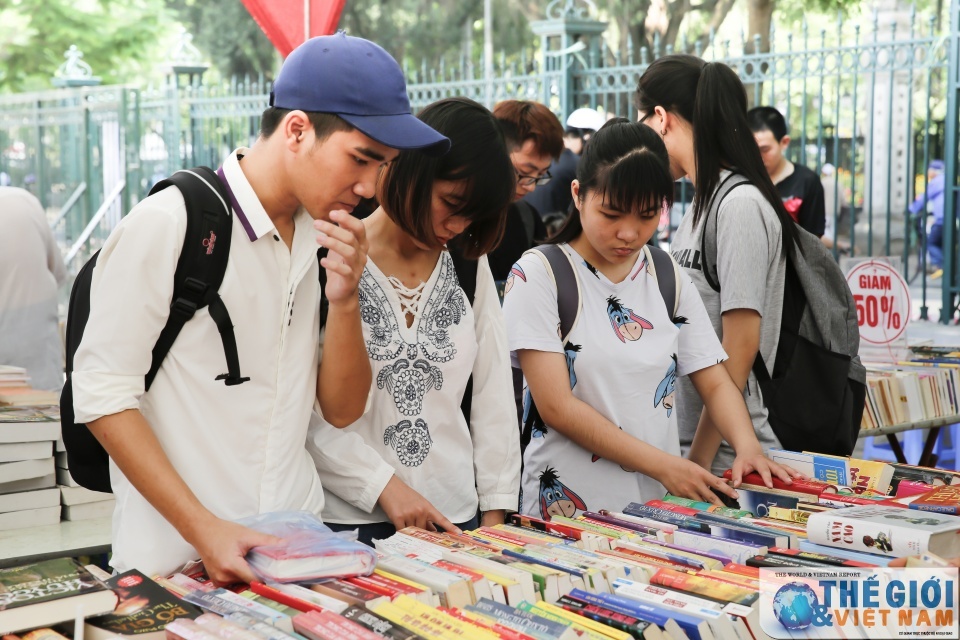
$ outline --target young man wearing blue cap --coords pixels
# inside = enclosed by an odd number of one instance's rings
[[[304,442],[314,403],[330,423],[344,427],[362,414],[372,378],[361,333],[357,285],[367,257],[363,225],[349,214],[361,198],[373,196],[379,171],[404,148],[444,154],[450,142],[411,115],[403,75],[397,63],[378,45],[341,34],[311,39],[292,52],[281,69],[254,145],[229,154],[218,171],[234,217],[227,269],[219,293],[233,320],[240,364],[249,380],[229,386],[215,379],[223,367],[224,354],[217,328],[205,308],[186,323],[146,393],[144,379],[157,338],[170,313],[174,272],[185,236],[186,210],[182,193],[170,187],[140,202],[107,239],[92,277],[90,316],[74,360],[73,385],[76,423],[86,423],[110,455],[112,485],[117,501],[113,522],[113,566],[120,572],[136,567],[148,575],[170,573],[191,559],[202,558],[209,576],[221,583],[254,578],[243,557],[249,549],[273,539],[231,522],[246,516],[278,510],[322,510],[322,489]],[[326,270],[325,292],[329,305],[324,354],[319,357],[319,267]],[[318,267],[317,245],[330,249]]]

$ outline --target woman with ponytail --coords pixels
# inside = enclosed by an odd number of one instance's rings
[[[769,422],[752,367],[759,351],[769,371],[773,369],[781,322],[786,261],[795,248],[797,231],[766,171],[746,117],[747,104],[745,88],[733,70],[721,63],[709,63],[690,55],[668,55],[653,62],[639,79],[636,97],[640,121],[658,133],[667,148],[674,180],[686,176],[694,184],[694,198],[673,239],[671,251],[696,285],[717,334],[729,358],[724,365],[738,388],[742,389],[759,443],[765,449],[780,446]],[[691,460],[718,473],[731,466],[735,454],[722,439],[694,387],[686,380],[677,381],[680,442]],[[706,228],[715,240],[715,255],[701,255],[701,236]]]
[[[563,327],[557,288],[571,284],[545,265],[546,255],[528,252],[512,267],[503,307],[510,348],[525,377],[524,428],[530,439],[524,453],[521,512],[545,519],[662,498],[664,492],[719,504],[717,493],[737,497],[728,483],[680,456],[674,397],[677,381],[689,379],[705,400],[719,428],[740,453],[732,467],[735,487],[744,473],[757,470],[769,484],[771,473],[790,483],[788,471],[764,458],[739,392],[721,364],[726,357],[692,282],[668,259],[669,270],[652,267],[648,243],[656,232],[661,213],[672,205],[673,185],[666,149],[658,135],[645,126],[621,118],[609,121],[593,136],[582,156],[571,189],[574,209],[549,249],[569,261],[577,282],[579,311],[571,327]],[[678,282],[675,301],[667,305],[658,285],[663,279]]]

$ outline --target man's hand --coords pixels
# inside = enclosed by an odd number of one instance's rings
[[[771,477],[775,475],[787,484],[791,484],[793,478],[803,478],[803,474],[785,465],[781,465],[770,460],[763,453],[760,448],[737,454],[732,466],[732,481],[735,488],[740,486],[743,476],[751,472],[756,472],[761,476],[767,488],[773,488]]]
[[[321,260],[321,267],[326,268],[327,278],[324,292],[327,299],[333,307],[342,302],[356,300],[358,284],[367,260],[368,244],[363,223],[344,210],[335,210],[330,213],[331,221],[315,220],[314,227],[317,231],[317,244],[328,249],[328,255]]]
[[[381,494],[378,503],[398,531],[409,526],[414,526],[431,531],[437,531],[437,526],[446,532],[461,533],[459,529],[439,512],[429,501],[394,475],[391,478]]]
[[[673,495],[711,503],[722,506],[722,502],[711,489],[715,489],[735,499],[738,497],[736,492],[722,479],[715,476],[707,470],[697,464],[683,458],[671,455],[669,462],[656,478]]]
[[[281,540],[274,536],[262,533],[233,522],[213,517],[199,525],[187,540],[199,553],[208,576],[219,586],[240,582],[247,583],[257,579],[244,557],[255,546],[278,544]]]
[[[505,522],[506,511],[501,509],[499,510],[491,510],[482,513],[480,520],[480,526],[484,527],[493,526],[506,523]]]

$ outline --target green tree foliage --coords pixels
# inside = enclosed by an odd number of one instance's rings
[[[64,61],[64,52],[73,44],[84,53],[84,60],[105,83],[120,83],[142,78],[152,72],[162,57],[162,46],[176,27],[162,0],[0,0],[0,91],[9,92],[48,89],[54,72]]]
[[[262,75],[270,80],[280,65],[280,58],[275,48],[250,15],[240,0],[165,0],[167,5],[193,37],[193,43],[204,55],[206,59],[224,78],[249,76],[253,78]]]
[[[442,59],[450,63],[463,56],[477,65],[482,55],[483,29],[483,0],[348,0],[339,25],[352,35],[372,39],[389,51],[399,62],[417,70],[424,62],[429,69],[435,68]],[[493,0],[493,28],[494,50],[512,54],[535,43],[527,21],[543,17],[541,3],[519,0]]]

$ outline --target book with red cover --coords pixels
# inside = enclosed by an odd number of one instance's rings
[[[948,485],[944,486],[940,486],[929,492],[922,494],[910,501],[908,505],[910,509],[935,512],[956,515],[960,515],[960,486],[954,485]]]
[[[304,613],[294,617],[293,622],[295,631],[312,639],[319,640],[328,640],[332,638],[348,638],[352,640],[379,640],[383,637],[359,624],[332,612],[331,611]]]
[[[270,599],[278,603],[292,608],[302,612],[319,611],[325,610],[318,605],[283,592],[268,585],[257,581],[250,582],[250,590],[257,594]]]
[[[674,503],[661,500],[648,500],[645,504],[649,506],[667,510],[683,515],[694,516],[699,512],[699,510]]]
[[[790,485],[774,475],[770,477],[774,488],[775,489],[813,495],[819,495],[826,490],[835,489],[835,485],[815,480],[795,478]],[[767,488],[762,478],[758,473],[753,472],[744,475],[742,479],[742,483],[752,485],[763,488]],[[728,480],[732,480],[732,470],[729,469],[723,472],[723,477]]]

